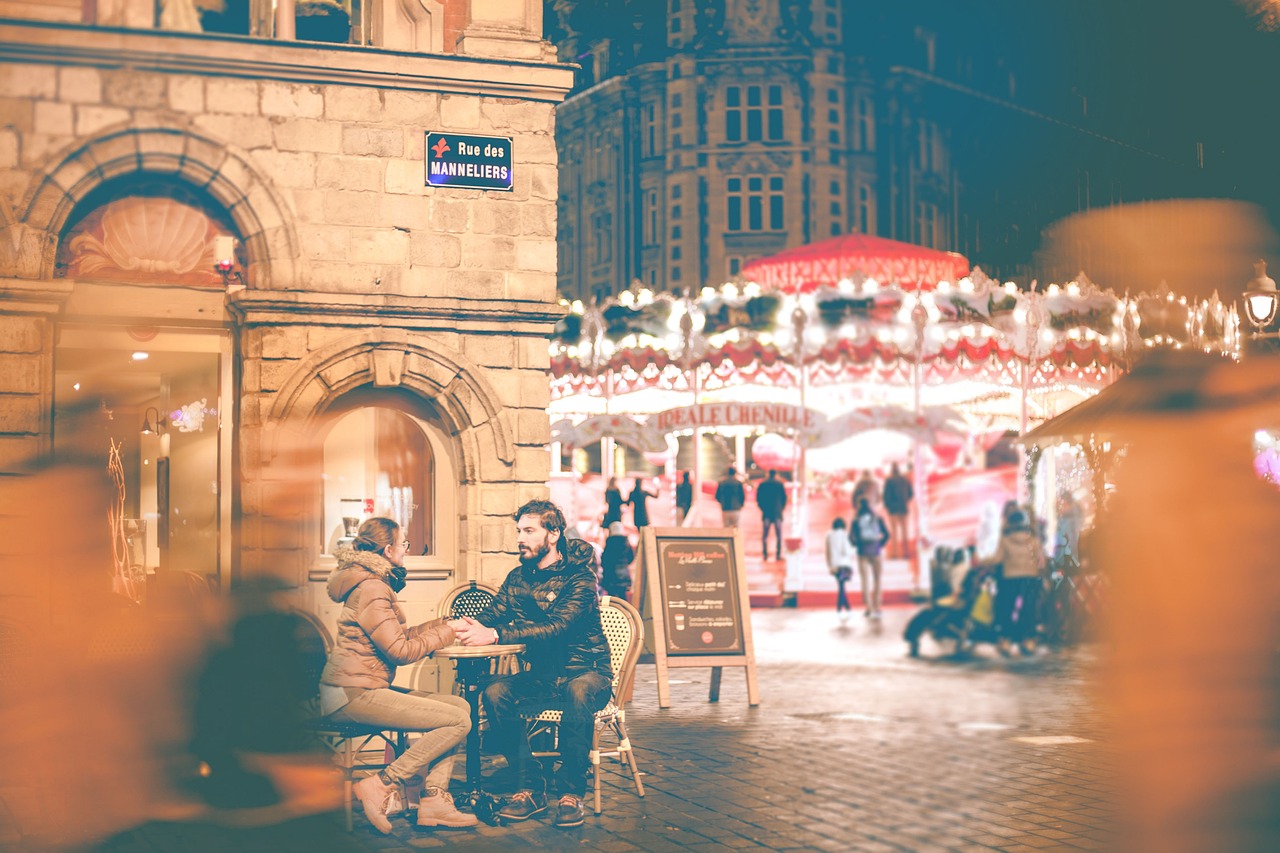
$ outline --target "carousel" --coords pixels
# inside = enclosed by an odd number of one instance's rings
[[[678,472],[690,471],[698,498],[685,524],[717,526],[720,514],[710,495],[730,464],[747,480],[777,469],[789,481],[787,564],[778,582],[790,593],[825,581],[821,543],[835,515],[849,516],[852,484],[866,470],[881,480],[894,464],[910,475],[914,488],[913,542],[898,555],[922,554],[935,543],[979,544],[1005,499],[1028,501],[1051,523],[1065,499],[1090,512],[1094,494],[1088,451],[1067,443],[1028,454],[1009,440],[1090,398],[1127,371],[1138,352],[1150,347],[1197,348],[1231,357],[1240,354],[1239,320],[1234,308],[1216,297],[1194,302],[1167,291],[1133,294],[1099,288],[1082,273],[1069,283],[1025,286],[991,279],[960,256],[864,235],[851,235],[793,249],[746,266],[740,279],[693,293],[656,293],[637,287],[601,304],[570,304],[551,345],[553,497],[566,506],[581,532],[591,539],[603,505],[603,486],[612,476],[658,495],[654,524],[673,524],[671,501]],[[748,561],[761,545],[747,528]],[[913,565],[909,584],[916,589],[922,580]],[[742,525],[751,525],[751,498]]]

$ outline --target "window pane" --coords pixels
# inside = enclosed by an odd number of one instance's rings
[[[747,114],[747,137],[748,141],[760,141],[762,138],[762,124],[760,110],[749,110]]]
[[[739,87],[735,86],[729,86],[726,90],[726,107],[737,107],[741,105],[741,96]]]
[[[769,112],[769,140],[780,140],[784,138],[783,129],[783,114],[781,109],[771,109]]]
[[[763,230],[763,221],[762,223],[763,211],[762,198],[759,196],[748,196],[748,230],[755,231]]]
[[[741,124],[741,117],[739,111],[727,111],[725,115],[726,125],[726,140],[732,142],[741,141],[742,137]]]
[[[741,197],[733,196],[727,199],[728,225],[728,230],[733,231],[738,231],[742,230],[741,214]]]
[[[749,86],[747,89],[747,106],[761,106],[761,91],[759,86]]]
[[[784,217],[784,201],[781,195],[770,196],[770,224],[769,226],[771,230],[782,230]]]
[[[758,192],[762,190],[763,186],[763,180],[759,177],[750,177],[748,180],[748,190],[754,192]]]
[[[769,185],[771,190],[780,191],[783,189],[783,178],[780,176],[771,176],[769,180]]]
[[[769,104],[772,106],[780,106],[782,103],[782,86],[769,86]]]
[[[741,192],[741,179],[736,177],[732,177],[728,179],[727,184],[728,191],[733,192]]]

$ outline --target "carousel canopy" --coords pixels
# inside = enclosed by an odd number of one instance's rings
[[[782,292],[810,292],[822,287],[835,287],[841,279],[861,280],[870,278],[884,284],[895,283],[904,290],[931,289],[940,281],[957,281],[969,272],[969,262],[958,253],[940,251],[860,233],[846,235],[789,249],[777,254],[750,262],[743,269],[742,278]]]

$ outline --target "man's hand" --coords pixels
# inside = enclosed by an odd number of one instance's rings
[[[464,617],[459,619],[446,620],[447,626],[455,632],[455,635],[468,625]]]
[[[496,630],[483,625],[471,617],[464,617],[457,621],[462,623],[462,627],[454,629],[458,639],[463,645],[471,646],[488,645],[496,643],[498,635]]]

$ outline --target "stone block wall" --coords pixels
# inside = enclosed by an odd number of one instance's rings
[[[51,288],[58,240],[77,202],[108,180],[152,172],[205,188],[228,212],[245,245],[247,290],[228,293],[224,319],[236,338],[235,450],[238,466],[235,540],[240,575],[272,574],[301,584],[316,563],[306,526],[314,522],[318,476],[315,419],[348,392],[360,387],[398,388],[435,406],[451,433],[456,459],[459,489],[456,578],[499,582],[514,563],[510,514],[522,500],[547,494],[547,337],[555,318],[555,158],[553,108],[572,83],[568,69],[517,59],[507,62],[210,40],[198,41],[201,59],[167,63],[177,43],[148,33],[76,33],[76,65],[64,59],[66,36],[0,22],[0,44],[22,42],[47,61],[0,62],[0,228],[0,279]],[[42,321],[0,310],[0,467],[27,442],[49,433],[53,300]],[[433,129],[512,137],[516,188],[510,193],[425,188],[424,133]],[[123,46],[153,59],[124,69],[112,57]],[[260,77],[225,70],[261,60]]]

